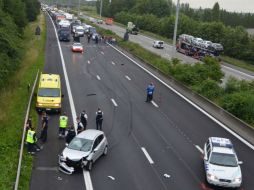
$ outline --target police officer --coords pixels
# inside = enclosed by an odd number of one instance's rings
[[[76,118],[77,124],[77,134],[78,134],[84,130],[84,127],[79,116]]]
[[[103,113],[99,107],[96,113],[96,129],[98,130],[102,130],[102,125],[103,117]]]
[[[87,122],[88,117],[85,110],[83,110],[80,115],[80,119],[82,124],[83,124],[84,130],[86,130]]]
[[[36,142],[37,142],[36,134],[34,129],[32,126],[28,129],[27,133],[26,140],[28,151],[28,153],[35,154],[35,147],[37,152],[38,151],[41,149],[37,146]]]
[[[68,121],[68,116],[67,118],[65,111],[64,113],[61,117],[60,115],[59,122],[59,137],[65,137],[65,131],[67,127]]]
[[[155,87],[152,82],[148,85],[148,86],[146,90],[147,90],[147,95],[146,102],[151,102],[153,98],[153,95]]]
[[[71,125],[68,130],[66,137],[66,144],[69,144],[71,141],[76,135],[75,129],[73,125]]]

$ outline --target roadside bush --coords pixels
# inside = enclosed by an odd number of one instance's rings
[[[245,92],[252,93],[254,97],[254,81],[248,82],[250,81],[240,80],[235,79],[237,78],[230,77],[232,78],[229,78],[226,84],[225,88],[225,92],[229,94],[236,92]]]
[[[202,95],[206,97],[211,100],[214,100],[221,96],[223,93],[223,89],[217,84],[219,83],[215,81],[210,79],[208,79],[203,81],[199,84],[196,84],[198,85],[192,87],[193,90]]]
[[[225,95],[222,99],[221,98],[220,104],[222,107],[223,108],[237,117],[251,124],[254,124],[254,96],[252,93],[244,92],[236,92],[234,93]]]

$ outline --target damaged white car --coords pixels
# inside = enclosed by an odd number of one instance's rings
[[[67,174],[71,174],[75,171],[81,168],[84,168],[90,171],[91,170],[94,163],[100,156],[105,155],[107,154],[108,150],[108,143],[105,135],[103,131],[101,131],[93,129],[89,129],[84,131],[77,135],[63,151],[61,155],[59,155],[59,170]]]

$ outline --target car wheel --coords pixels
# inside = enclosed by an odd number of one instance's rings
[[[105,146],[104,150],[103,155],[106,156],[108,152],[108,146]]]
[[[93,166],[93,161],[91,160],[89,161],[88,162],[86,166],[86,170],[91,171]]]

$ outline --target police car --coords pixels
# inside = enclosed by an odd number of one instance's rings
[[[238,160],[237,156],[233,147],[233,145],[229,139],[216,137],[210,137],[204,146],[204,164],[207,182],[210,184],[218,186],[235,188],[240,187],[242,182],[242,178],[241,169],[239,165],[243,163],[242,162]]]

